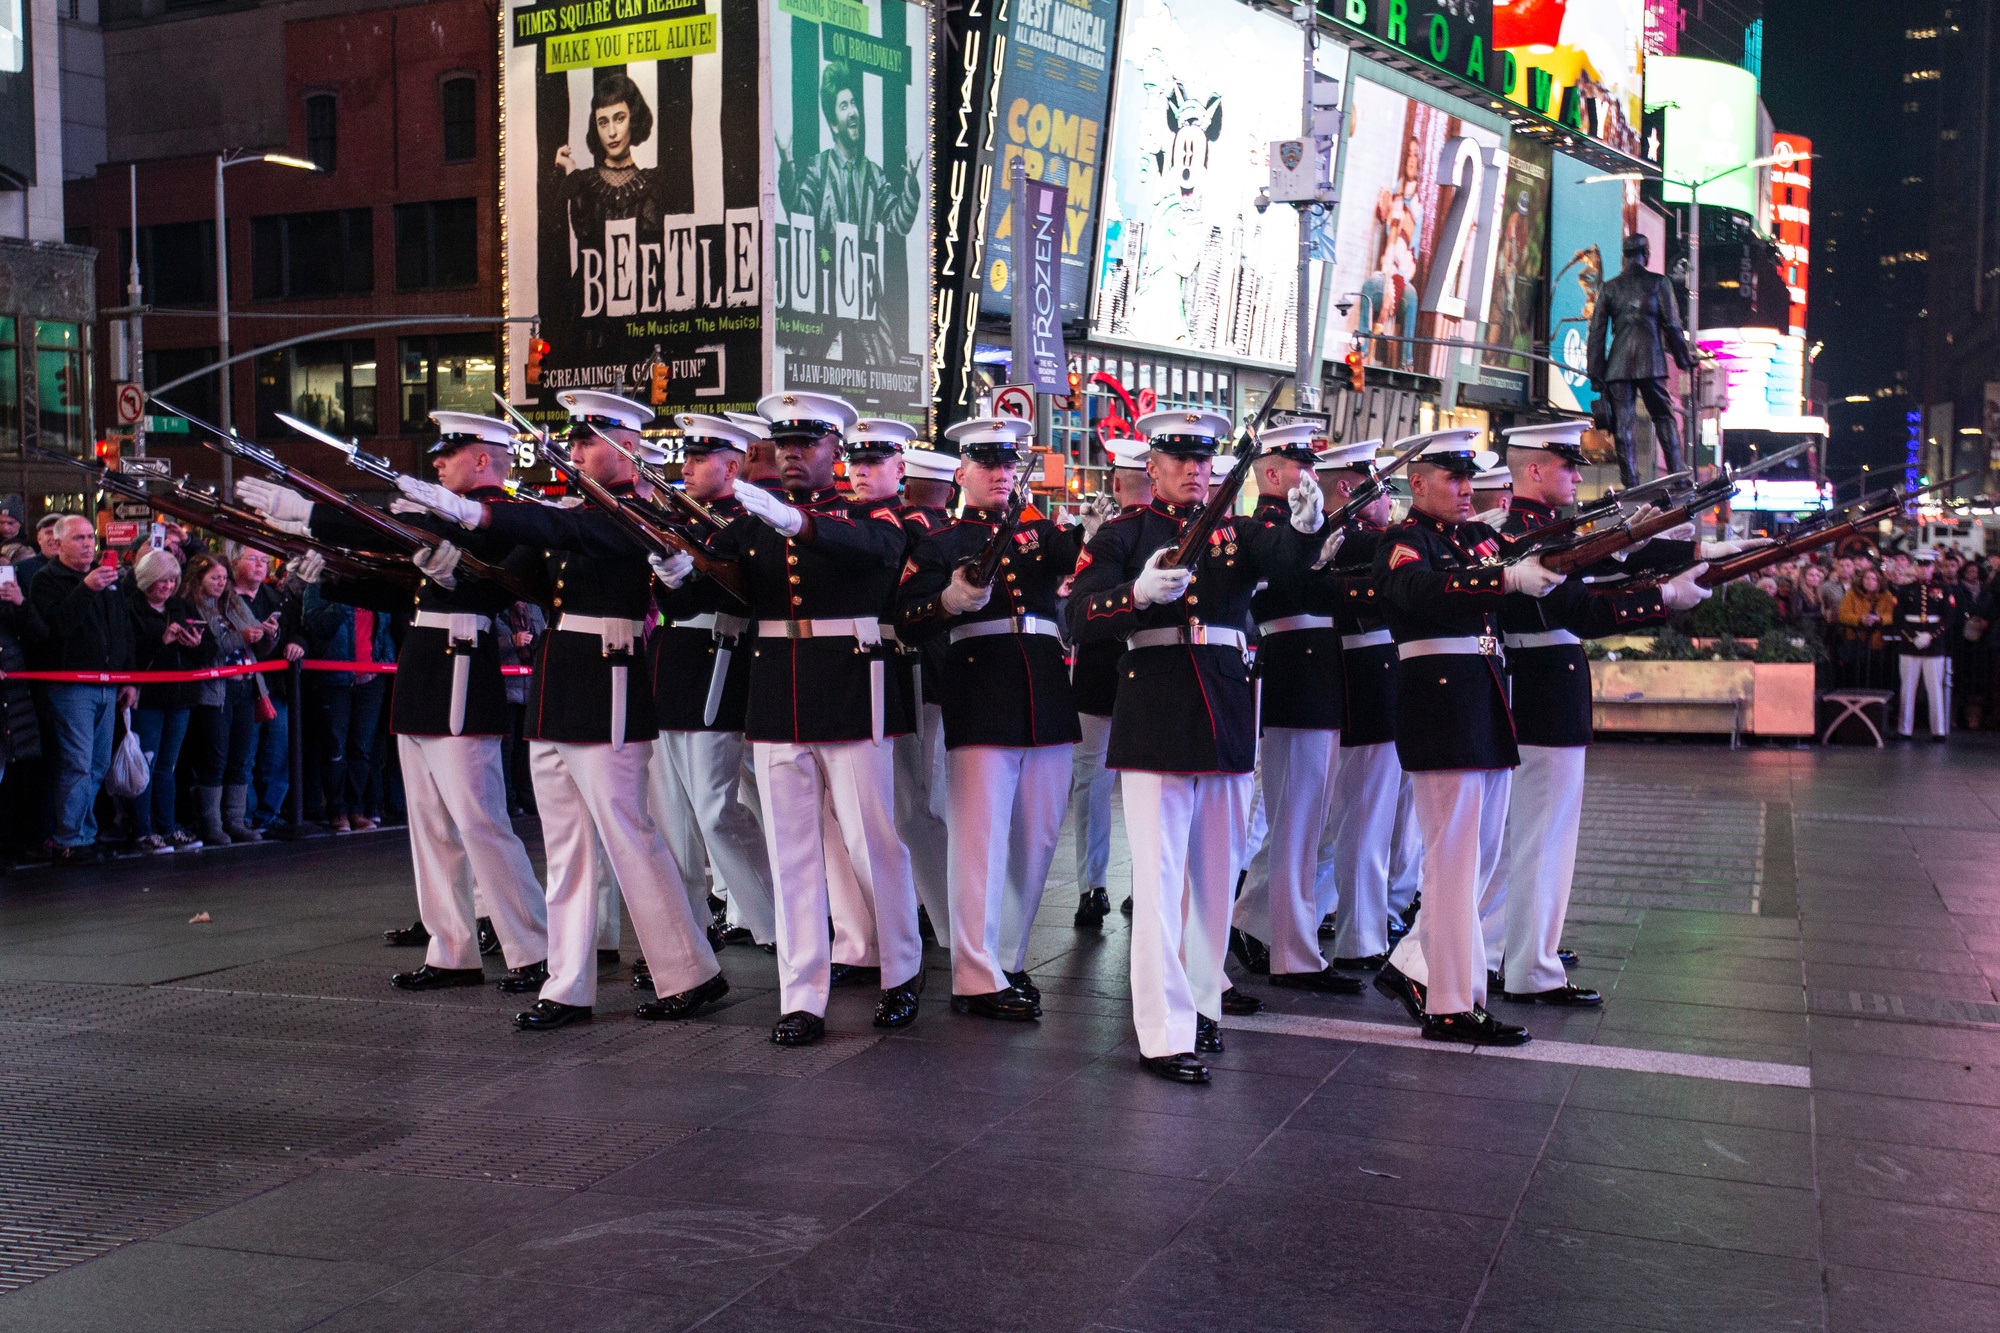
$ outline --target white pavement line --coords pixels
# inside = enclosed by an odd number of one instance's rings
[[[1783,1087],[1810,1088],[1810,1068],[1805,1066],[1614,1046],[1596,1045],[1537,1039],[1521,1047],[1473,1047],[1427,1041],[1414,1029],[1380,1023],[1269,1012],[1251,1016],[1223,1018],[1223,1025],[1230,1029],[1427,1050],[1437,1054],[1506,1058]]]

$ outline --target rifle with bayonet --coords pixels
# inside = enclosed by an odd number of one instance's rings
[[[975,587],[990,587],[997,576],[1000,561],[1009,547],[1012,536],[1017,529],[1028,499],[1026,486],[1017,486],[1003,517],[993,533],[979,551],[964,564],[967,581]]]
[[[577,466],[566,449],[556,444],[549,432],[539,429],[496,392],[495,399],[521,427],[535,435],[539,447],[554,469],[590,503],[607,514],[620,528],[646,548],[667,555],[678,553],[689,556],[697,572],[711,579],[739,603],[750,604],[741,569],[733,563],[715,558],[698,542],[669,526],[658,523],[629,506]],[[600,432],[599,438],[617,446]]]
[[[1157,567],[1165,569],[1180,568],[1192,562],[1206,548],[1210,535],[1233,508],[1237,495],[1248,478],[1257,454],[1256,442],[1274,407],[1278,389],[1292,377],[1282,374],[1273,384],[1254,420],[1245,426],[1235,446],[1236,462],[1221,483],[1213,488],[1204,507],[1181,533],[1179,540],[1160,557]]]
[[[599,441],[611,447],[632,464],[636,474],[657,493],[661,494],[688,514],[717,531],[727,526],[727,522],[687,492],[684,486],[677,486],[662,472],[642,459],[623,444],[606,434],[593,423],[585,422]]]
[[[1500,535],[1503,556],[1510,560],[1545,550],[1569,539],[1583,529],[1604,521],[1633,512],[1638,505],[1675,493],[1692,482],[1693,471],[1684,469],[1620,491],[1608,492],[1596,500],[1580,505],[1574,514],[1518,536]]]
[[[386,513],[364,505],[308,473],[288,466],[268,449],[245,440],[156,397],[149,400],[214,437],[203,442],[218,451],[256,464],[318,504],[322,504],[369,529],[405,553],[434,548],[444,539],[427,530],[411,527]],[[461,550],[459,567],[466,575],[491,581],[519,600],[540,602],[545,599],[507,571]],[[286,416],[287,423],[315,440],[333,445],[360,469],[392,480],[397,475],[385,460],[369,458],[381,471],[354,461],[359,447]]]

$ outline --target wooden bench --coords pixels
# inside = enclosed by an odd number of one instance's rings
[[[1729,709],[1731,714],[1729,733],[1731,749],[1739,748],[1743,726],[1745,700],[1739,696],[1675,696],[1653,695],[1638,691],[1632,691],[1622,695],[1594,695],[1592,701],[1595,707],[1709,707]]]
[[[1893,691],[1865,689],[1823,691],[1817,696],[1820,701],[1837,705],[1841,711],[1834,716],[1822,734],[1821,745],[1830,744],[1831,737],[1844,721],[1850,718],[1858,719],[1873,736],[1876,748],[1884,748],[1884,738],[1881,729],[1866,710],[1872,706],[1882,707],[1882,725],[1887,725],[1886,708],[1895,695]]]

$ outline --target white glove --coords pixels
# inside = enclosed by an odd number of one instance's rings
[[[1103,523],[1117,514],[1119,505],[1110,495],[1098,494],[1091,502],[1082,514],[1081,523],[1086,544],[1093,540]]]
[[[1929,632],[1919,632],[1914,637],[1912,641],[1914,647],[1920,652],[1928,648],[1933,641],[1933,635]]]
[[[648,556],[648,562],[656,578],[669,589],[679,589],[694,571],[693,557],[683,551],[676,551],[667,557],[655,552]]]
[[[291,520],[268,519],[268,525],[275,530],[297,536],[309,536],[310,532],[307,524],[303,521]]]
[[[1309,535],[1316,533],[1324,526],[1323,492],[1311,472],[1303,472],[1297,484],[1287,494],[1291,515],[1291,525],[1298,532]]]
[[[431,512],[426,506],[399,494],[391,500],[388,506],[388,511],[394,515],[427,514]]]
[[[1505,566],[1503,576],[1503,590],[1510,593],[1519,592],[1539,600],[1564,581],[1566,576],[1552,571],[1543,566],[1538,556],[1529,556]]]
[[[310,520],[313,504],[296,491],[259,478],[245,478],[235,482],[236,499],[274,520],[304,523]]]
[[[455,588],[455,569],[463,555],[458,548],[449,541],[441,541],[435,548],[427,547],[414,552],[411,557],[412,563],[431,581],[447,589]]]
[[[1668,541],[1683,541],[1694,540],[1696,533],[1694,522],[1690,521],[1673,528],[1654,535],[1654,539]]]
[[[1677,611],[1689,610],[1710,597],[1713,590],[1696,582],[1699,576],[1709,567],[1705,561],[1683,571],[1661,586],[1662,601],[1668,610]]]
[[[754,483],[739,480],[734,483],[733,495],[752,516],[762,521],[786,537],[796,536],[804,526],[805,516],[800,510],[779,500],[769,492]]]
[[[1347,532],[1345,528],[1338,528],[1328,535],[1323,542],[1319,554],[1312,567],[1316,570],[1323,569],[1333,564],[1339,550],[1344,543]]]
[[[442,486],[411,477],[398,475],[395,483],[403,496],[430,511],[458,523],[467,530],[476,530],[484,520],[486,507],[480,502],[462,497]]]
[[[316,550],[311,550],[294,559],[288,567],[288,573],[304,584],[317,584],[321,579],[325,566],[324,556]]]
[[[1169,548],[1162,547],[1148,558],[1133,587],[1133,602],[1136,607],[1144,608],[1177,600],[1184,595],[1193,572],[1186,568],[1160,569],[1159,562]]]
[[[1750,550],[1774,544],[1774,538],[1750,538],[1739,540],[1705,541],[1697,543],[1697,554],[1701,559],[1710,560],[1731,556]]]
[[[992,586],[980,587],[971,583],[963,567],[954,570],[949,583],[940,596],[941,603],[949,614],[958,615],[982,609],[987,605],[992,593]]]

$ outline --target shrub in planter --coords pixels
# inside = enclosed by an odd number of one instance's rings
[[[1824,649],[1817,635],[1810,630],[1779,627],[1766,632],[1759,640],[1755,649],[1754,660],[1759,663],[1814,663],[1825,658]]]
[[[1776,600],[1746,580],[1729,583],[1686,615],[1684,630],[1694,638],[1721,638],[1736,637],[1758,639],[1779,623],[1780,615]]]

